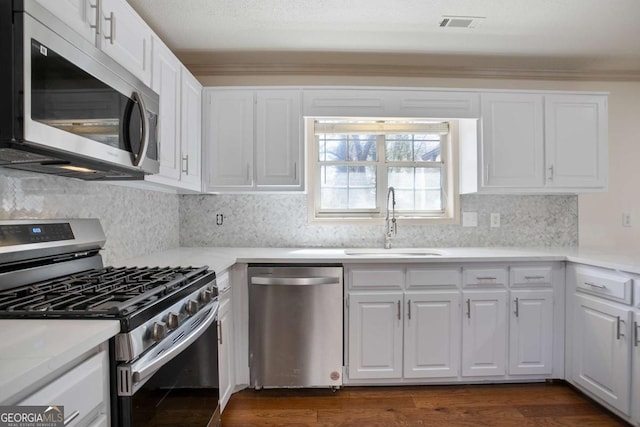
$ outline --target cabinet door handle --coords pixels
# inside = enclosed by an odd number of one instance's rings
[[[485,169],[485,184],[489,184],[489,175],[490,165],[491,164],[487,163]]]
[[[519,317],[519,298],[515,298],[514,303],[515,301],[515,309],[514,313],[516,317]]]
[[[606,289],[606,286],[590,282],[584,282],[585,285],[595,288],[600,289]]]
[[[472,318],[471,317],[471,306],[470,299],[467,299],[466,302],[467,308],[467,312],[466,314],[468,319]]]
[[[411,300],[408,300],[408,318],[410,321],[411,317]]]
[[[110,45],[115,43],[116,34],[115,29],[116,28],[115,21],[115,17],[114,12],[111,12],[109,17],[105,17],[104,19],[110,22],[110,35],[108,36],[104,36],[105,39],[110,41]]]
[[[402,301],[398,300],[397,305],[397,316],[398,320],[401,320],[401,302]]]
[[[95,0],[95,5],[90,2],[92,1],[89,1],[89,7],[93,9],[95,9],[94,15],[95,21],[95,25],[90,24],[90,28],[95,29],[95,31],[96,35],[100,34],[100,0]]]
[[[247,163],[246,168],[246,183],[250,183],[250,167],[249,163]]]
[[[298,180],[297,179],[297,162],[294,162],[294,181]]]
[[[218,320],[216,325],[218,330],[218,341],[221,346],[223,344],[222,333],[222,327],[221,323],[223,323],[219,320]]]
[[[189,168],[189,156],[188,154],[184,156],[183,155],[182,159],[184,163],[184,167],[182,171],[183,173],[188,174]]]
[[[623,334],[622,331],[621,323],[625,323],[623,322],[625,321],[621,320],[620,316],[617,316],[617,325],[616,336],[617,340],[619,340],[626,335]]]
[[[640,346],[640,324],[636,321],[634,324],[635,335],[634,346],[636,347]]]
[[[554,167],[552,164],[548,169],[549,173],[548,178],[549,181],[553,181],[554,179]]]

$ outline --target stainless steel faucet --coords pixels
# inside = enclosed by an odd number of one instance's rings
[[[386,228],[384,246],[385,249],[391,249],[391,241],[393,237],[397,234],[397,224],[395,216],[395,207],[396,203],[395,198],[395,190],[393,186],[388,188],[387,198],[386,215],[385,222]],[[390,219],[389,212],[389,203],[390,197],[392,202],[391,209],[392,214]]]

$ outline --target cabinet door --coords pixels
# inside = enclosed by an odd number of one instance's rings
[[[129,5],[125,0],[101,0],[100,4],[102,8],[101,33],[99,44],[102,50],[148,85],[151,83],[151,31],[149,27]]]
[[[481,95],[482,127],[482,148],[483,176],[484,186],[495,187],[514,187],[518,188],[539,187],[544,186],[544,179],[543,102],[543,95],[496,93]]]
[[[177,57],[158,39],[153,37],[153,64],[152,89],[159,94],[159,121],[158,126],[159,148],[159,160],[160,166],[158,176],[179,182],[181,172],[180,133],[181,99],[181,64]],[[153,181],[154,175],[147,177]]]
[[[607,140],[608,136],[607,115],[607,104],[605,96],[569,95],[550,95],[545,97],[546,178],[548,187],[569,187],[602,188],[606,187],[607,167]]]
[[[506,374],[506,343],[507,337],[506,290],[486,291],[467,291],[463,292],[464,305],[463,309],[462,376],[500,376]]]
[[[352,379],[402,378],[402,332],[403,328],[402,311],[403,294],[399,291],[390,293],[350,293],[348,305],[349,332],[348,337],[348,376]]]
[[[256,183],[259,186],[299,186],[302,181],[302,131],[301,92],[297,90],[274,90],[270,91],[258,91],[256,95]]]
[[[94,44],[96,39],[95,25],[98,15],[97,10],[96,1],[84,0],[36,0],[44,7],[87,40]]]
[[[640,422],[640,309],[636,309],[634,314],[633,331],[633,336],[632,340],[633,344],[632,360],[633,374],[632,395],[633,399],[631,407],[636,409],[632,415],[637,422]]]
[[[186,68],[182,68],[181,113],[181,159],[182,163],[181,174],[181,181],[189,188],[196,191],[201,191],[201,148],[202,86]]]
[[[511,310],[510,319],[509,358],[509,373],[514,375],[523,374],[551,374],[553,369],[553,290],[517,290],[511,291],[511,297],[510,306]]]
[[[581,295],[575,295],[575,301],[572,372],[573,380],[577,385],[592,393],[613,407],[628,415],[630,411],[630,386],[631,374],[630,353],[631,333],[630,335],[631,310],[624,307]]]
[[[222,298],[218,313],[219,340],[218,351],[219,375],[220,399],[221,410],[223,411],[230,398],[235,386],[235,360],[233,348],[233,339],[234,333],[231,298]]]
[[[239,188],[252,186],[253,178],[252,173],[253,169],[254,101],[254,92],[250,90],[217,91],[212,90],[206,92],[207,100],[205,115],[205,151],[207,170],[207,190],[211,191],[220,187]]]
[[[456,377],[459,372],[460,332],[460,295],[458,291],[444,292],[432,292],[406,292],[405,297],[406,308],[404,336],[404,378],[427,378]]]

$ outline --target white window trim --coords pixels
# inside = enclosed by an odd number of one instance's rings
[[[366,217],[367,212],[361,212],[354,216],[345,215],[342,211],[334,216],[325,213],[320,218],[316,214],[316,207],[319,203],[319,193],[317,183],[318,170],[317,151],[315,145],[314,118],[305,118],[305,140],[307,148],[307,166],[308,188],[307,201],[308,223],[314,224],[384,225],[385,219],[386,192],[378,191],[378,202],[382,209],[378,212],[371,212],[371,217]],[[442,144],[442,155],[447,166],[443,178],[443,203],[447,216],[428,217],[424,215],[413,217],[406,215],[397,218],[398,224],[412,225],[460,224],[459,195],[459,160],[458,156],[459,138],[459,128],[456,119],[449,122],[448,144]],[[378,178],[382,184],[380,188],[387,188],[387,175],[378,169]],[[423,161],[416,166],[424,165]]]

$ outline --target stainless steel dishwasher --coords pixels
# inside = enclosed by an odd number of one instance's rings
[[[249,347],[250,377],[251,385],[256,388],[332,387],[336,388],[342,386],[343,346],[343,270],[341,266],[249,266],[249,285]]]

